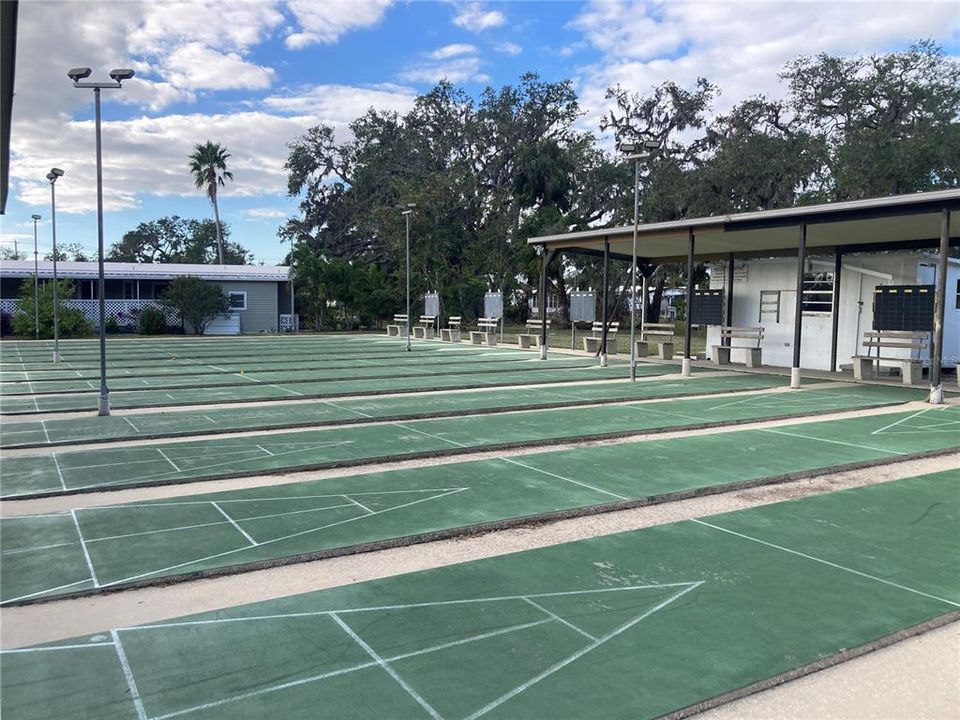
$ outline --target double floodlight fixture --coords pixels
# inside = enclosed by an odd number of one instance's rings
[[[113,83],[91,82],[81,82],[91,75],[92,71],[90,67],[77,67],[68,71],[67,75],[73,82],[75,87],[84,88],[105,88],[120,87],[122,81],[130,79],[134,77],[135,73],[133,69],[125,68],[114,69],[110,71],[109,76],[114,81]]]
[[[640,142],[621,143],[617,148],[622,152],[627,154],[627,159],[641,159],[649,157],[656,150],[660,148],[662,144],[660,140],[652,139],[648,139]]]
[[[57,178],[61,177],[65,174],[63,170],[58,168],[52,168],[46,177],[51,183],[56,181]]]
[[[399,204],[395,206],[395,208],[402,211],[401,214],[405,216],[411,214],[416,207],[416,203],[408,203],[404,204]]]

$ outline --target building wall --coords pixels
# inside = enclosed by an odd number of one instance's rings
[[[784,258],[737,263],[733,295],[733,326],[764,326],[763,359],[765,364],[784,367],[792,366],[794,322],[796,301],[796,260]],[[844,258],[841,276],[837,364],[850,366],[851,356],[862,353],[863,332],[873,328],[873,290],[879,285],[916,284],[934,284],[933,259],[923,255],[922,254],[851,255]],[[827,313],[822,315],[805,314],[803,320],[801,351],[801,368],[829,370],[832,317]],[[952,262],[948,267],[943,367],[954,367],[960,354],[960,311],[957,307],[956,287],[960,271]],[[780,290],[780,322],[767,318],[760,320],[760,291]],[[811,259],[811,269],[815,271],[833,271],[833,257]],[[726,273],[718,266],[711,279],[711,288],[725,288]],[[711,326],[707,334],[707,353],[711,354],[711,346],[719,344],[719,328]],[[910,350],[884,350],[884,356],[910,356]],[[732,361],[743,362],[745,357],[734,349]],[[913,354],[923,359],[929,359],[929,349]]]
[[[240,333],[278,332],[279,317],[277,283],[273,282],[220,282],[219,284],[226,295],[230,292],[246,292],[247,296],[246,310],[236,311],[240,316]]]

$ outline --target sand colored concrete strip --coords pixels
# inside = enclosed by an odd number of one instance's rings
[[[956,409],[874,416],[792,426],[572,450],[365,475],[119,505],[73,509],[69,512],[6,518],[0,523],[4,560],[0,576],[4,602],[28,602],[54,596],[72,595],[267,566],[477,532],[535,520],[591,513],[786,480],[832,468],[871,464],[960,446],[960,430],[917,432],[922,428],[941,428],[953,415],[960,426]],[[703,457],[725,458],[705,471]]]
[[[143,626],[129,627],[2,654],[2,711],[18,717],[291,717],[324,707],[361,711],[375,717],[654,717],[702,707],[745,688],[760,688],[950,620],[960,608],[960,583],[950,567],[960,505],[953,471],[485,560]]]
[[[166,484],[214,478],[360,464],[434,455],[448,455],[558,442],[613,437],[684,427],[697,427],[894,404],[917,395],[895,388],[846,387],[718,398],[682,399],[650,403],[581,407],[417,421],[239,437],[226,436],[209,440],[63,452],[36,450],[36,454],[8,458],[0,468],[3,498],[24,497],[112,488]],[[956,430],[950,420],[958,409],[947,408],[945,431]]]

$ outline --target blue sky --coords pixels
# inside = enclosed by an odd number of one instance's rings
[[[851,55],[900,49],[921,38],[934,38],[953,55],[960,55],[960,11],[956,2],[632,2],[628,0],[495,2],[432,0],[259,0],[255,2],[54,2],[23,0],[20,5],[11,166],[11,194],[0,232],[2,245],[33,246],[31,213],[41,213],[40,252],[50,248],[48,169],[54,165],[67,171],[58,184],[58,241],[96,248],[92,92],[73,89],[65,70],[87,64],[100,79],[113,67],[134,67],[138,75],[121,90],[104,91],[105,240],[108,245],[141,222],[173,214],[199,218],[213,216],[208,200],[191,185],[186,158],[195,143],[210,139],[227,147],[235,179],[221,193],[221,214],[237,240],[270,265],[287,252],[276,236],[277,227],[296,210],[296,200],[286,197],[284,165],[288,142],[316,123],[330,123],[345,140],[349,122],[371,106],[405,111],[415,96],[445,76],[477,96],[485,86],[511,83],[529,69],[549,80],[572,79],[582,101],[582,127],[593,130],[606,107],[603,90],[614,84],[641,91],[667,79],[689,85],[701,74],[722,87],[717,112],[754,93],[783,94],[776,73],[792,56],[822,52]]]

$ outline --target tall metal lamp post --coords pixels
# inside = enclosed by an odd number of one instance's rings
[[[60,362],[58,322],[58,278],[57,269],[58,255],[56,235],[55,183],[58,178],[64,176],[64,170],[57,168],[52,168],[46,177],[50,183],[51,193],[51,219],[52,241],[53,273],[53,333],[54,341],[53,360],[55,364]]]
[[[35,263],[34,286],[35,314],[35,339],[39,340],[39,293],[38,270],[38,254],[37,231],[37,222],[41,219],[41,215],[37,214],[32,215],[34,227],[34,255]]]
[[[630,278],[631,284],[631,314],[630,337],[630,381],[636,381],[636,344],[635,340],[636,290],[637,250],[639,215],[639,199],[640,161],[650,157],[653,152],[661,146],[660,140],[650,139],[642,142],[619,144],[619,150],[627,154],[625,159],[635,161],[635,175],[634,212]],[[647,300],[645,292],[643,300],[645,306]]]
[[[406,352],[412,351],[410,338],[411,332],[411,309],[410,286],[410,229],[411,215],[416,207],[416,203],[408,203],[404,205],[398,205],[396,209],[401,209],[406,221]]]
[[[109,74],[112,82],[83,82],[92,72],[89,67],[81,67],[68,70],[68,76],[73,82],[75,88],[93,90],[95,98],[96,177],[97,193],[98,245],[98,289],[100,364],[100,390],[98,402],[98,416],[110,416],[109,390],[107,386],[106,375],[105,301],[104,264],[103,211],[101,125],[101,89],[119,89],[123,80],[131,79],[135,74],[132,69],[113,69]]]

